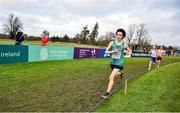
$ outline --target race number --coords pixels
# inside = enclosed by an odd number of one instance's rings
[[[116,53],[112,54],[112,58],[115,59],[120,59],[121,56],[121,52],[119,51]]]

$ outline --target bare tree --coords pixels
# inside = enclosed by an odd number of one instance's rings
[[[129,46],[131,43],[131,41],[135,32],[136,26],[136,24],[132,24],[128,26],[127,34],[126,38],[128,42]]]
[[[115,39],[115,34],[112,32],[106,32],[106,34],[104,35],[102,35],[98,38],[97,43],[101,46],[106,46],[110,43],[109,42]]]
[[[136,34],[137,32],[136,36],[137,34],[138,46],[139,44],[139,49],[142,49],[143,40],[145,39],[142,39],[146,37],[147,39],[148,31],[145,27],[145,24],[139,24],[137,27]]]
[[[151,36],[147,35],[146,35],[142,37],[141,44],[144,45],[149,45],[152,40],[151,41]]]
[[[115,34],[112,32],[106,32],[105,36],[108,41],[110,41],[116,38]]]
[[[8,33],[11,39],[15,39],[15,37],[18,31],[22,30],[23,29],[23,25],[19,18],[20,17],[15,17],[14,14],[9,14],[9,16],[7,21],[8,22],[4,24],[4,29],[5,33]]]
[[[81,38],[80,34],[78,33],[74,36],[73,41],[73,42],[78,43],[80,44]]]

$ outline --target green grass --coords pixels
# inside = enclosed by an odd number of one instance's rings
[[[95,105],[101,101],[100,95],[103,94],[107,87],[108,82],[108,78],[111,71],[109,65],[109,59],[81,59],[79,60],[71,60],[57,61],[37,62],[0,65],[0,111],[52,111],[87,111],[91,110]],[[117,78],[116,82],[115,87],[120,83],[124,81],[125,78],[135,78],[142,74],[146,72],[148,67],[149,59],[145,58],[127,58],[124,65],[125,71],[125,77],[122,79]],[[180,57],[167,57],[163,59],[163,65],[180,61]]]
[[[98,46],[83,44],[74,43],[66,42],[54,42],[48,41],[48,44],[46,45],[51,46],[65,46],[78,47],[93,48],[106,48],[103,46]],[[0,45],[14,45],[15,44],[15,40],[9,39],[0,39]],[[40,45],[40,41],[30,41],[26,40],[21,43],[24,45]]]
[[[180,70],[179,72],[180,66],[180,62],[172,64],[170,64],[154,70],[141,76],[136,80],[130,83],[128,87],[128,92],[125,96],[123,93],[123,89],[120,89],[111,97],[104,103],[99,106],[96,110],[96,111],[105,112],[111,111],[118,112],[123,112],[121,111],[130,112],[180,112]]]

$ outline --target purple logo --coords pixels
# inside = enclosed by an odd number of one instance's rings
[[[74,58],[100,58],[100,49],[94,48],[81,48],[75,47],[74,50]]]

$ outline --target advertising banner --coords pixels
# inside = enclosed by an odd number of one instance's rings
[[[37,61],[52,60],[58,60],[73,59],[73,55],[74,49],[73,47],[68,47],[52,46],[38,46],[32,45],[34,46],[29,46],[29,59],[30,63],[32,61]]]
[[[0,45],[0,64],[16,63],[21,62],[28,62],[28,46],[21,46],[15,45],[17,46],[13,45]]]

